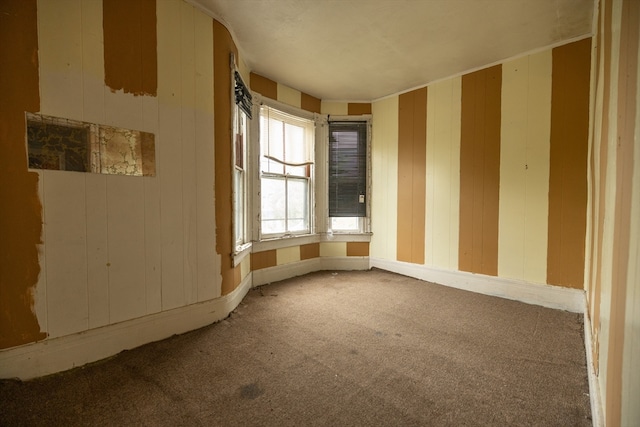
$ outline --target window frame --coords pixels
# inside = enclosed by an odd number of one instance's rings
[[[371,156],[372,134],[372,114],[364,114],[362,115],[331,115],[327,116],[326,125],[326,135],[323,136],[326,165],[326,174],[325,178],[326,186],[322,194],[325,194],[326,201],[325,216],[324,221],[326,232],[329,236],[336,234],[371,234]],[[367,137],[366,148],[366,189],[365,194],[366,216],[362,217],[329,217],[329,201],[328,188],[330,160],[329,155],[329,126],[330,122],[366,122]],[[334,228],[333,219],[338,219],[353,218],[357,220],[358,226],[355,228]]]
[[[255,188],[253,202],[254,216],[254,241],[263,241],[312,235],[316,232],[316,221],[317,215],[315,207],[317,175],[318,171],[316,154],[318,137],[317,132],[317,119],[318,115],[271,99],[265,98],[254,92],[254,107],[258,111],[254,116],[259,119],[253,121],[253,145],[259,148],[252,160],[252,166],[256,172],[254,182]],[[263,176],[272,177],[281,177],[285,179],[303,179],[303,177],[295,175],[287,178],[286,173],[280,174],[269,172],[263,172],[261,167],[262,153],[262,131],[261,127],[262,117],[262,108],[272,109],[276,116],[285,119],[290,119],[290,123],[298,123],[303,125],[308,133],[306,137],[311,139],[309,150],[310,163],[308,177],[306,177],[308,198],[307,203],[308,229],[299,231],[287,231],[275,233],[264,233],[262,223],[262,202],[261,197]]]

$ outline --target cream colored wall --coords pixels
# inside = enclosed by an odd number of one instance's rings
[[[427,104],[426,197],[425,264],[439,268],[451,270],[458,270],[459,211],[460,193],[460,158],[461,78],[457,77],[429,86]]]
[[[301,92],[297,90],[284,85],[277,82],[277,100],[286,104],[299,108],[301,108]]]
[[[348,103],[344,102],[321,101],[321,110],[322,114],[337,115],[348,115]]]
[[[551,49],[504,63],[502,67],[502,110],[501,135],[498,275],[502,277],[514,278],[536,283],[547,283],[547,239],[550,150],[551,86],[552,53]]]
[[[371,213],[371,225],[372,235],[370,247],[370,257],[377,258],[396,260],[397,225],[397,190],[398,174],[397,170],[398,156],[398,108],[399,100],[398,96],[394,96],[372,103],[372,114],[373,118],[372,127],[371,158],[372,168]]]
[[[41,114],[152,132],[156,139],[156,177],[137,177],[43,170],[38,172],[44,219],[40,264],[42,268],[36,291],[36,313],[44,331],[54,338],[214,298],[220,295],[219,263],[215,254],[215,225],[213,183],[213,41],[211,19],[179,0],[157,1],[158,97],[136,96],[112,91],[104,85],[102,6],[100,1],[58,2],[39,0],[38,20]]]

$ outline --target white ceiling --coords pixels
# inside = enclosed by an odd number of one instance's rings
[[[591,35],[594,0],[187,0],[227,26],[233,36],[245,63],[255,73],[324,100],[369,101],[422,86],[434,81],[456,75],[532,51]]]

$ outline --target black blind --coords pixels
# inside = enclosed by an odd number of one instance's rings
[[[367,122],[329,122],[329,217],[366,217],[366,181],[367,173],[366,169],[367,163]]]

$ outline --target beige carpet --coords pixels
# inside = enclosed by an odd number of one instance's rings
[[[517,426],[591,426],[583,334],[582,315],[539,307],[439,286],[379,270],[365,272],[319,272],[251,290],[236,311],[224,321],[196,331],[128,351],[106,361],[45,378],[26,382],[0,381],[0,425],[121,426]]]

